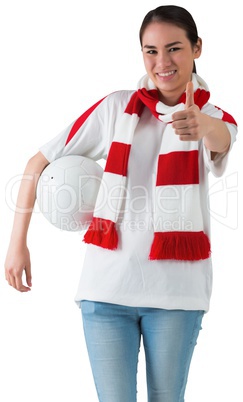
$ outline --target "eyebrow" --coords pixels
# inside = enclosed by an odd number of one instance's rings
[[[179,44],[183,44],[181,43],[183,42],[177,41],[170,43],[166,45],[165,44],[165,48],[170,48],[168,47],[174,46]],[[156,49],[156,46],[148,45],[144,45],[144,48],[151,49]]]

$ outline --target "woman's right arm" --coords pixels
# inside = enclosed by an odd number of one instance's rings
[[[39,177],[43,170],[48,164],[48,159],[52,161],[66,155],[82,155],[94,160],[98,160],[106,157],[108,149],[113,137],[116,122],[122,115],[127,104],[134,91],[118,91],[111,94],[99,101],[84,113],[57,136],[40,148],[40,152],[30,159],[27,164],[21,184],[17,201],[17,205],[11,238],[5,264],[5,275],[9,285],[22,292],[28,292],[31,288],[31,272],[29,252],[27,245],[27,234],[36,196],[36,187]],[[27,286],[23,283],[22,278],[24,270]]]
[[[43,170],[49,163],[42,153],[39,152],[31,158],[27,163],[21,183],[18,195],[16,209],[11,237],[5,263],[5,276],[10,286],[11,286],[21,292],[26,292],[30,290],[32,285],[31,278],[31,268],[29,252],[27,245],[27,235],[31,217],[35,202],[36,196],[36,188],[39,177]],[[25,272],[26,282],[27,286],[22,282],[22,277],[24,270]]]

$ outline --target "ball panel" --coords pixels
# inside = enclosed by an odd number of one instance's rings
[[[87,228],[92,219],[95,204],[103,172],[102,167],[94,161],[86,157],[75,155],[70,155],[58,159],[51,163],[45,168],[40,177],[37,186],[36,197],[40,210],[45,218],[53,225],[63,230],[74,231],[83,230]]]

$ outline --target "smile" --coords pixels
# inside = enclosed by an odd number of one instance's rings
[[[158,73],[158,76],[163,77],[167,77],[172,75],[175,74],[176,70],[172,70],[172,71],[164,73]]]

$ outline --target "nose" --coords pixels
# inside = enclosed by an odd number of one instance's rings
[[[168,50],[164,50],[158,53],[157,64],[160,67],[164,69],[165,68],[169,67],[171,65],[171,61],[170,52],[169,54]]]

